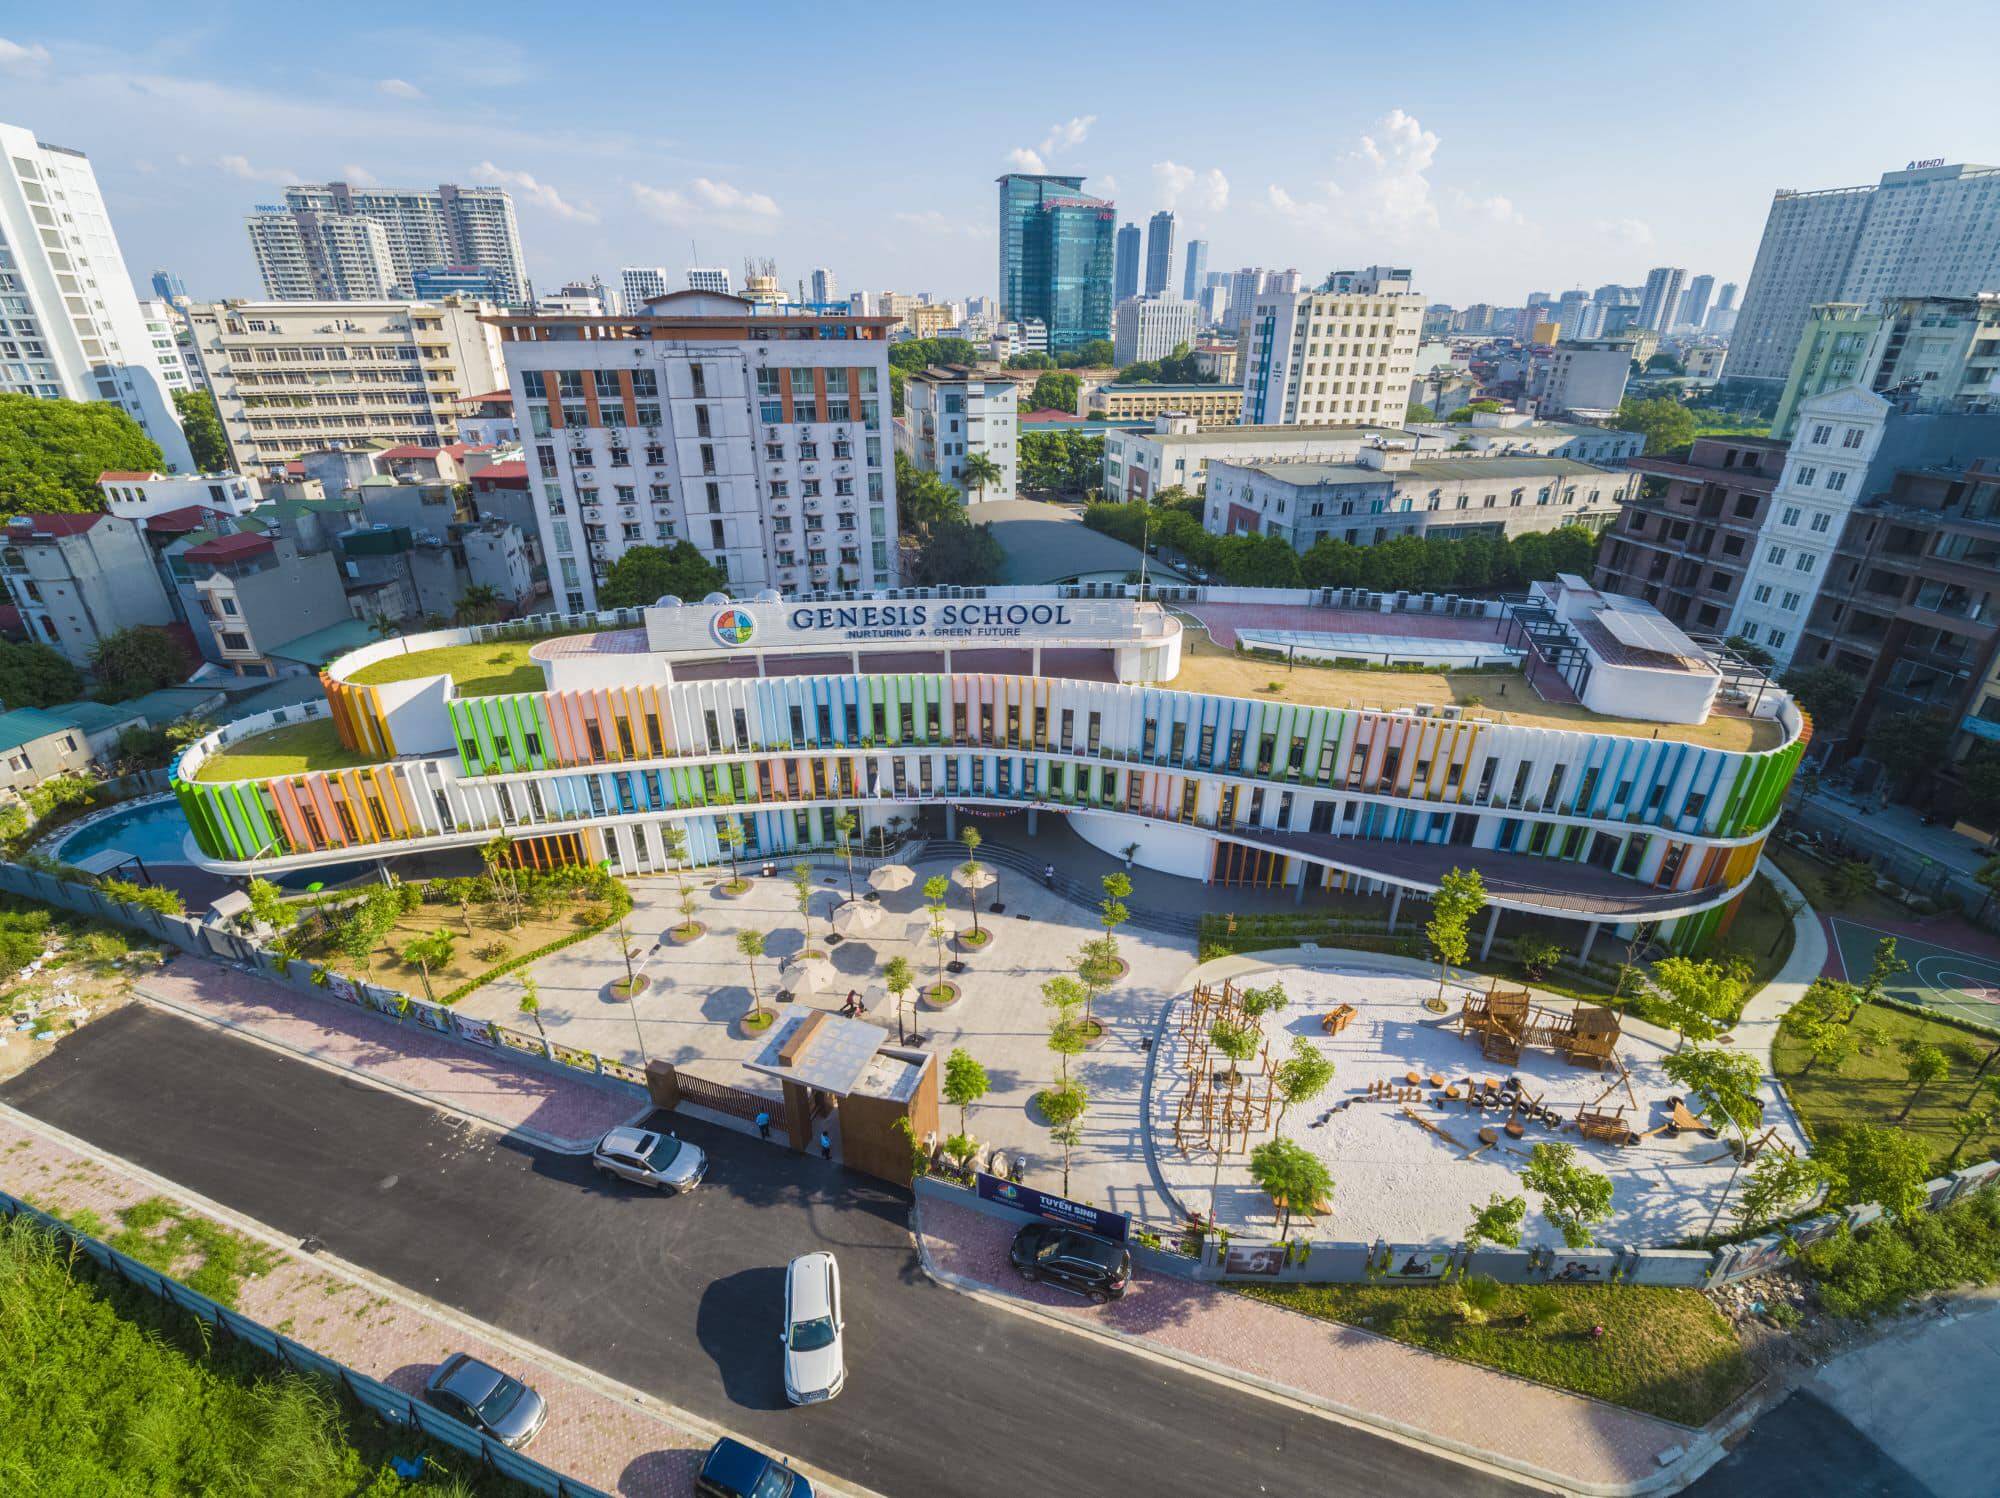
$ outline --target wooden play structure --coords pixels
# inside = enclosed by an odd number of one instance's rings
[[[1532,1046],[1554,1050],[1576,1065],[1588,1065],[1601,1069],[1608,1063],[1616,1065],[1615,1047],[1621,1031],[1618,1015],[1612,1010],[1580,1003],[1568,1014],[1536,1005],[1527,989],[1501,988],[1494,979],[1485,993],[1470,993],[1464,1000],[1459,1018],[1460,1034],[1477,1035],[1486,1059],[1509,1064],[1518,1062],[1523,1049]]]
[[[1176,1026],[1184,1084],[1176,1110],[1175,1145],[1185,1155],[1216,1150],[1247,1149],[1252,1130],[1268,1127],[1276,1100],[1272,1057],[1267,1043],[1250,1062],[1235,1064],[1212,1047],[1211,1029],[1220,1019],[1248,1024],[1236,986],[1226,981],[1219,989],[1200,984],[1177,1013]]]
[[[1343,1003],[1323,1014],[1320,1021],[1323,1032],[1329,1035],[1339,1035],[1353,1020],[1358,1012],[1354,1005]]]

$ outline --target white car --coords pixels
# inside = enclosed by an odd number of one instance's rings
[[[659,1133],[632,1127],[617,1127],[608,1132],[593,1150],[593,1164],[600,1173],[624,1178],[663,1191],[678,1193],[690,1191],[700,1183],[709,1165],[702,1150],[670,1133]]]
[[[783,1341],[785,1390],[788,1400],[796,1405],[824,1402],[840,1394],[845,1378],[844,1349],[839,1270],[833,1255],[823,1251],[802,1255],[789,1263],[786,1278]]]

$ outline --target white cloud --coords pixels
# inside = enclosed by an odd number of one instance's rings
[[[918,211],[898,211],[891,214],[891,220],[919,233],[946,236],[963,236],[976,239],[990,237],[994,232],[991,225],[982,220],[955,218],[935,209]]]
[[[240,154],[229,154],[218,158],[217,165],[228,174],[246,181],[270,183],[277,185],[291,185],[304,180],[301,174],[289,168],[258,168],[246,157]]]
[[[377,92],[389,97],[407,100],[419,100],[427,97],[419,87],[399,78],[388,78],[378,81],[375,85]]]
[[[523,198],[559,218],[592,225],[599,221],[599,214],[589,206],[567,202],[554,185],[539,180],[527,172],[506,170],[489,161],[482,161],[473,172],[478,180],[507,187]]]
[[[1172,210],[1184,204],[1200,211],[1219,212],[1227,207],[1231,185],[1220,169],[1212,168],[1204,172],[1168,160],[1155,163],[1152,168],[1156,195],[1167,209]]]
[[[1046,157],[1083,143],[1098,117],[1094,115],[1072,117],[1069,121],[1053,126],[1041,142],[1039,149],[1041,155]]]
[[[685,191],[636,183],[631,184],[632,194],[642,208],[656,218],[670,222],[697,221],[728,227],[748,227],[772,222],[782,215],[781,207],[767,194],[742,190],[732,184],[699,177],[692,180]]]
[[[711,209],[717,212],[771,220],[780,216],[781,211],[774,199],[764,193],[744,191],[728,183],[695,178],[692,185],[699,199]]]
[[[1110,174],[1104,174],[1091,179],[1092,190],[1097,196],[1114,199],[1119,190],[1118,178]]]
[[[47,48],[36,44],[21,44],[0,36],[0,75],[25,76],[42,71],[50,63],[51,55]]]
[[[360,165],[348,164],[341,167],[341,180],[353,186],[362,187],[371,187],[379,185],[380,179],[368,169]]]
[[[1595,221],[1594,228],[1598,234],[1621,248],[1635,250],[1647,248],[1653,244],[1655,237],[1650,225],[1643,220],[1630,216],[1613,219]]]
[[[1046,165],[1041,155],[1030,149],[1018,146],[1009,152],[1006,159],[1009,164],[1024,172],[1035,174],[1042,174],[1046,172]]]
[[[1453,208],[1490,227],[1512,228],[1525,227],[1528,222],[1526,216],[1512,200],[1504,195],[1496,194],[1480,198],[1454,189],[1451,195]]]

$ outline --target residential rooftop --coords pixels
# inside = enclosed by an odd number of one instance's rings
[[[1296,462],[1272,463],[1253,462],[1233,464],[1300,488],[1357,484],[1376,484],[1401,478],[1446,482],[1541,477],[1603,477],[1619,471],[1569,458],[1532,456],[1474,457],[1464,458],[1445,457],[1413,459],[1406,468],[1380,469],[1361,464]]]
[[[1294,424],[1244,424],[1186,432],[1166,432],[1143,430],[1135,434],[1165,446],[1234,442],[1253,443],[1266,446],[1399,437],[1416,438],[1419,432],[1395,426],[1310,426]]]

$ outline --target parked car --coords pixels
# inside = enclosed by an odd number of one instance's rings
[[[709,1163],[702,1149],[673,1135],[629,1127],[618,1127],[605,1134],[593,1151],[593,1164],[603,1174],[627,1179],[659,1190],[678,1193],[693,1190],[705,1175]]]
[[[696,1491],[704,1498],[813,1498],[814,1491],[809,1481],[779,1461],[726,1436],[718,1440],[707,1455],[696,1481]]]
[[[1025,1280],[1043,1282],[1079,1294],[1098,1304],[1122,1297],[1131,1280],[1130,1252],[1108,1240],[1054,1223],[1033,1223],[1023,1227],[1013,1239],[1009,1259]]]
[[[455,1353],[440,1365],[425,1383],[425,1397],[432,1405],[516,1449],[526,1446],[546,1421],[547,1409],[544,1399],[524,1382],[464,1353]]]
[[[783,1331],[785,1393],[793,1405],[830,1401],[844,1387],[844,1327],[838,1266],[833,1254],[819,1250],[791,1260],[786,1276]]]

